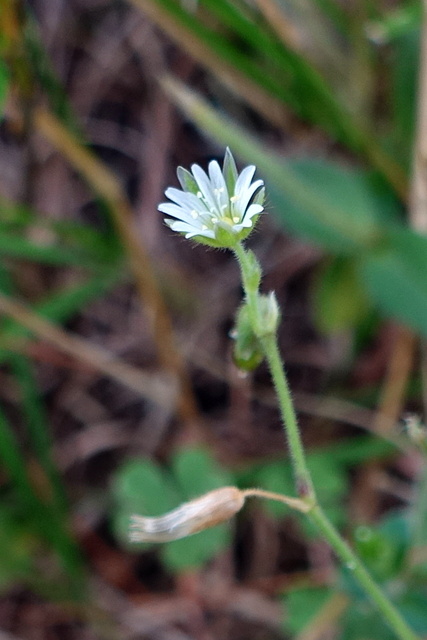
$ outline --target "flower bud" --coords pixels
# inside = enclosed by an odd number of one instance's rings
[[[259,337],[275,333],[277,329],[280,319],[280,311],[274,291],[270,293],[266,295],[259,295],[258,300],[258,308],[259,326],[260,330]]]
[[[231,335],[235,341],[233,353],[233,358],[235,363],[238,368],[244,371],[252,371],[263,361],[263,352],[258,340],[253,331],[249,315],[249,310],[247,304],[243,304],[238,311],[235,327]]]

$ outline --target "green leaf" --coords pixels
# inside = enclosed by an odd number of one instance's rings
[[[230,524],[221,524],[186,538],[168,543],[162,550],[162,557],[166,565],[174,572],[179,572],[201,566],[207,562],[218,553],[229,546],[231,538]]]
[[[49,503],[52,509],[57,509],[58,517],[64,516],[67,511],[67,503],[65,490],[58,470],[55,464],[52,454],[52,439],[49,430],[49,422],[38,386],[31,360],[17,353],[11,360],[12,370],[20,392],[20,402],[25,421],[28,438],[34,452],[50,483],[49,492],[51,496]]]
[[[336,163],[324,160],[299,159],[284,163],[283,170],[291,173],[294,177],[296,189],[290,190],[285,182],[277,180],[267,185],[267,192],[274,206],[274,210],[277,220],[288,230],[312,241],[320,246],[338,253],[353,253],[367,246],[366,242],[371,235],[380,232],[380,227],[385,215],[388,221],[396,219],[397,205],[388,196],[379,183],[375,183],[369,173],[360,170],[344,168]],[[265,175],[268,179],[268,167]]]
[[[9,84],[9,71],[4,61],[0,59],[0,121],[3,115],[3,111],[7,96]]]
[[[57,244],[39,244],[26,239],[19,235],[10,233],[0,232],[0,257],[4,258],[5,256],[44,264],[57,265],[72,265],[84,268],[94,267],[93,261],[89,255],[77,250],[73,250],[66,247],[62,247]]]
[[[330,589],[325,587],[315,587],[311,588],[305,588],[292,591],[283,598],[284,610],[284,624],[285,630],[295,635],[301,633],[312,622],[315,617],[326,604],[331,597],[332,593]]]
[[[0,519],[1,523],[0,532],[0,591],[2,591],[16,582],[29,580],[35,574],[34,551],[34,542],[29,531],[30,527],[29,523],[24,523],[14,516],[13,512],[5,505],[1,505],[0,510]]]
[[[384,620],[370,604],[364,602],[359,604],[353,599],[352,606],[348,608],[345,615],[342,619],[342,626],[340,640],[396,640],[396,635],[390,629]]]
[[[134,511],[143,513],[149,516],[159,515],[173,508],[179,503],[180,497],[174,489],[172,477],[161,467],[150,460],[141,458],[132,460],[126,463],[115,476],[112,487],[113,495],[119,503]]]
[[[392,110],[391,131],[391,138],[393,145],[402,163],[409,168],[412,157],[412,147],[414,138],[416,115],[418,72],[421,37],[421,26],[422,14],[421,7],[419,7],[419,15],[413,14],[413,23],[408,23],[406,29],[394,38],[391,47],[391,66],[392,94],[390,102]]]
[[[321,332],[330,333],[348,330],[354,327],[367,318],[371,308],[369,301],[363,290],[355,268],[354,260],[339,256],[328,261],[324,267],[315,285],[313,303],[316,324]]]
[[[379,309],[385,315],[393,317],[427,336],[427,238],[403,226],[393,228],[388,231],[386,242],[372,253],[366,253],[360,257],[358,268],[362,281]]]
[[[172,472],[177,482],[181,493],[185,500],[191,499],[214,489],[232,484],[232,480],[230,474],[220,468],[212,456],[206,449],[200,448],[188,448],[178,451],[175,455],[172,462]]]
[[[416,633],[424,635],[427,634],[427,609],[426,605],[427,599],[427,591],[425,588],[408,592],[398,603],[399,609],[406,620]]]
[[[383,533],[380,529],[366,526],[358,526],[354,532],[356,552],[369,569],[376,581],[381,583],[388,579],[392,579],[396,574],[403,558],[403,554],[401,552],[396,541]]]
[[[129,535],[129,520],[131,515],[135,514],[151,516],[161,515],[179,505],[180,497],[175,490],[170,476],[156,464],[147,459],[137,459],[126,463],[113,478],[112,493],[116,504],[116,508],[113,519],[113,529],[124,546],[130,546]],[[132,544],[132,548],[137,549],[146,548],[147,544],[139,545]]]

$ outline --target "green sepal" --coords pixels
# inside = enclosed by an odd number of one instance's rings
[[[235,327],[231,334],[235,342],[233,353],[233,359],[237,367],[244,371],[251,371],[258,367],[264,357],[262,349],[258,339],[253,331],[250,316],[249,309],[247,304],[243,304],[239,309],[237,313]]]
[[[177,176],[183,190],[191,193],[195,195],[199,192],[199,187],[195,179],[191,173],[180,165],[177,169]]]
[[[225,152],[224,158],[223,169],[223,175],[227,186],[228,192],[230,196],[234,194],[235,186],[237,180],[238,174],[237,168],[232,154],[228,146]]]
[[[246,279],[246,284],[249,289],[253,291],[258,291],[261,282],[262,272],[261,267],[258,260],[255,255],[251,250],[247,250],[246,252],[248,264],[247,272],[245,273]]]

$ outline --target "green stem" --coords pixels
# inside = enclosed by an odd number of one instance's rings
[[[289,388],[283,367],[275,335],[270,334],[260,339],[269,367],[277,395],[279,403],[282,418],[291,456],[295,479],[297,492],[300,498],[307,499],[315,502],[315,494],[310,473],[308,467],[295,412]]]
[[[343,564],[354,576],[367,594],[375,604],[398,638],[402,640],[419,640],[419,638],[409,627],[399,612],[381,589],[375,582],[360,560],[351,548],[340,535],[323,511],[320,506],[316,505],[307,515],[317,527],[334,551]]]
[[[306,513],[330,545],[337,556],[358,581],[366,593],[373,601],[400,640],[419,640],[400,614],[384,593],[374,581],[360,560],[334,527],[316,501],[316,497],[301,438],[297,420],[275,333],[263,333],[262,320],[259,309],[259,296],[258,285],[254,288],[251,270],[251,259],[241,244],[235,247],[234,251],[240,265],[246,301],[248,305],[253,331],[258,338],[266,358],[278,398],[282,418],[289,447],[298,496],[310,507]]]
[[[252,326],[256,334],[259,329],[258,306],[258,284],[254,287],[251,282],[251,276],[252,266],[250,262],[249,255],[240,243],[235,246],[234,251],[235,254],[240,266],[243,286],[245,294],[246,302],[247,302]]]

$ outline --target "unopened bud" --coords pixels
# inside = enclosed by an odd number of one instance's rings
[[[280,311],[274,291],[266,295],[260,295],[258,299],[259,309],[260,329],[260,336],[263,335],[273,334],[276,332],[280,318]]]
[[[235,327],[231,335],[235,339],[235,343],[233,353],[233,358],[235,363],[238,368],[244,371],[252,371],[260,364],[263,359],[263,353],[258,338],[255,336],[249,314],[249,310],[247,304],[243,304],[238,311]]]

